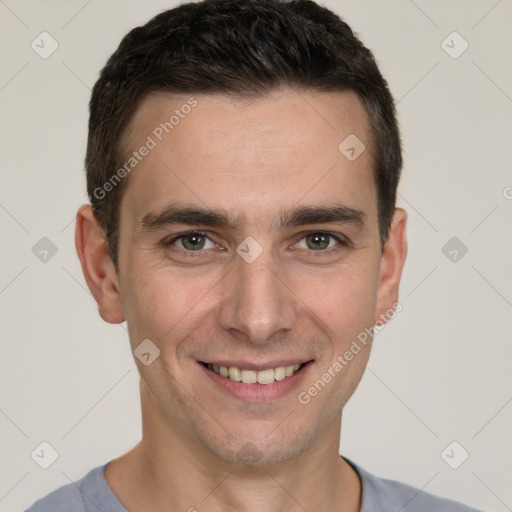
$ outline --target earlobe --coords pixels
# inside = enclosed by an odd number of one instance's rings
[[[401,277],[407,254],[407,241],[406,232],[407,212],[401,208],[396,208],[390,229],[388,238],[385,245],[381,260],[380,275],[377,296],[377,304],[375,322],[384,323],[388,321],[395,304],[399,301],[399,288]]]
[[[76,216],[75,245],[87,285],[98,305],[98,310],[102,319],[109,323],[120,323],[125,320],[120,297],[118,278],[112,263],[102,227],[94,214],[91,205],[87,204],[79,208]]]

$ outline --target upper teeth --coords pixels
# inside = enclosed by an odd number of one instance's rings
[[[300,368],[300,364],[285,366],[257,371],[242,369],[235,367],[228,367],[217,365],[208,364],[207,366],[209,369],[222,376],[236,381],[251,384],[257,383],[262,384],[270,384],[276,381],[280,381],[290,376]]]

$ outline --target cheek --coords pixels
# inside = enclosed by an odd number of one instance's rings
[[[130,333],[130,337],[134,344],[146,338],[152,339],[162,350],[170,350],[169,340],[174,340],[175,349],[180,340],[186,336],[194,326],[198,326],[198,320],[210,307],[211,298],[209,296],[215,286],[216,280],[207,276],[200,276],[184,271],[159,268],[148,268],[141,272],[133,273],[136,277],[131,280],[127,280],[121,291],[124,298],[123,305]]]
[[[345,340],[353,335],[357,335],[360,330],[369,325],[373,325],[374,314],[377,303],[377,295],[378,273],[368,264],[354,264],[343,266],[319,278],[304,280],[302,300],[330,330],[335,339]]]

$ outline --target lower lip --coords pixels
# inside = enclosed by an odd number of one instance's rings
[[[198,363],[200,367],[209,379],[224,391],[238,399],[250,402],[268,402],[281,398],[300,386],[310,368],[312,361],[305,364],[299,371],[281,381],[276,381],[270,384],[247,384],[224,377],[205,367],[202,363]]]

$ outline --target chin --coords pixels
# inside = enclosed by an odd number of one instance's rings
[[[280,465],[298,457],[310,448],[316,437],[312,432],[305,431],[305,429],[295,425],[294,431],[283,429],[269,435],[268,430],[262,432],[261,426],[253,430],[245,426],[240,428],[237,432],[227,434],[224,430],[217,438],[210,435],[203,436],[206,432],[199,432],[198,436],[203,444],[213,455],[229,464],[234,464],[257,468]]]

